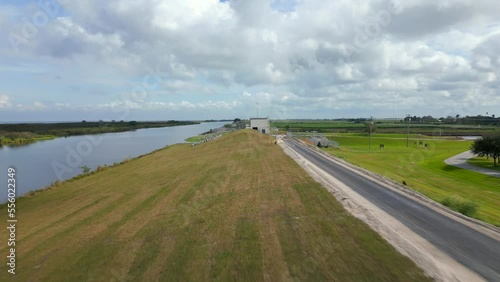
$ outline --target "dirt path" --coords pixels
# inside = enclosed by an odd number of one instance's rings
[[[491,176],[500,178],[500,172],[488,169],[475,166],[472,165],[467,163],[467,160],[474,157],[475,156],[471,151],[468,151],[464,152],[449,158],[445,160],[445,163],[449,165],[476,172]]]

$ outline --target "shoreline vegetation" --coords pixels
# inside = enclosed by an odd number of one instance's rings
[[[189,137],[185,139],[185,142],[193,144],[199,144],[210,140],[214,140],[214,139],[230,132],[237,131],[235,130],[245,129],[247,122],[236,117],[232,123],[225,124],[224,126],[217,128],[211,129],[198,135]]]
[[[80,122],[54,123],[29,123],[7,124],[0,124],[0,146],[5,145],[22,145],[45,140],[49,140],[60,137],[65,137],[83,135],[121,132],[130,131],[147,128],[155,128],[175,126],[199,124],[199,121],[177,121],[173,120],[165,121],[111,121],[107,122],[103,121],[91,122],[84,121]]]

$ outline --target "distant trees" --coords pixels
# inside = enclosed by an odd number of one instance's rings
[[[458,114],[454,116],[441,117],[439,120],[441,123],[448,124],[452,124],[475,125],[500,125],[500,118],[496,118],[494,114],[490,116],[476,115],[478,116],[466,116],[462,117]]]
[[[429,115],[420,117],[416,116],[410,117],[406,117],[400,122],[407,122],[408,120],[413,123],[435,123],[439,121],[439,120]],[[444,119],[443,117],[442,119]]]
[[[476,140],[471,146],[470,148],[472,152],[476,155],[483,157],[484,156],[488,156],[492,157],[494,162],[494,166],[497,166],[497,161],[500,157],[500,135],[495,135],[497,136],[486,136],[481,139]]]
[[[430,115],[426,116],[423,116],[421,119],[422,122],[427,123],[433,123],[438,121],[438,120]]]

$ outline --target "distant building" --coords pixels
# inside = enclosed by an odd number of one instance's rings
[[[270,127],[269,122],[267,118],[251,118],[250,121],[250,128],[264,134],[270,134]]]

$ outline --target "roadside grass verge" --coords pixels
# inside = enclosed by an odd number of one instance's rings
[[[269,143],[268,137],[249,130],[242,130],[195,147],[184,144],[170,146],[156,152],[72,181],[63,182],[44,192],[19,199],[16,204],[18,215],[16,246],[16,257],[19,263],[15,281],[29,281],[249,281],[430,281],[412,261],[398,252],[364,223],[350,215],[330,193],[315,181],[278,146]],[[5,263],[0,268],[0,281],[12,281]],[[0,212],[5,219],[8,207],[2,206]],[[0,230],[0,238],[7,238],[6,228]],[[7,253],[7,245],[0,247],[0,253]]]
[[[57,136],[53,135],[43,135],[31,134],[30,133],[28,137],[22,137],[21,133],[19,137],[9,137],[1,136],[0,134],[0,146],[6,145],[11,146],[20,146],[28,144],[39,141],[43,141],[50,140],[57,138]]]
[[[500,171],[500,164],[496,164],[498,165],[495,167],[492,158],[487,159],[486,157],[475,157],[468,160],[467,159],[467,163],[471,164],[471,165],[479,167],[497,171]],[[497,160],[497,162],[500,162],[500,161]]]
[[[478,205],[475,203],[464,199],[458,196],[454,195],[451,195],[453,196],[446,197],[441,203],[446,206],[463,214],[471,217],[474,216],[477,210]]]
[[[408,149],[406,145],[406,139],[398,138],[392,138],[389,134],[385,137],[372,137],[372,148],[369,150],[369,140],[368,135],[362,136],[344,136],[338,134],[330,138],[339,143],[340,149],[328,148],[324,150],[331,154],[364,168],[375,172],[400,183],[405,182],[409,188],[413,189],[441,203],[453,195],[472,203],[476,206],[476,212],[468,215],[500,227],[500,179],[447,165],[443,161],[452,156],[468,150],[471,142],[434,139],[424,136],[410,139]],[[384,144],[385,149],[379,149],[379,144]],[[424,148],[427,143],[429,148]],[[422,141],[422,145],[418,144]]]

